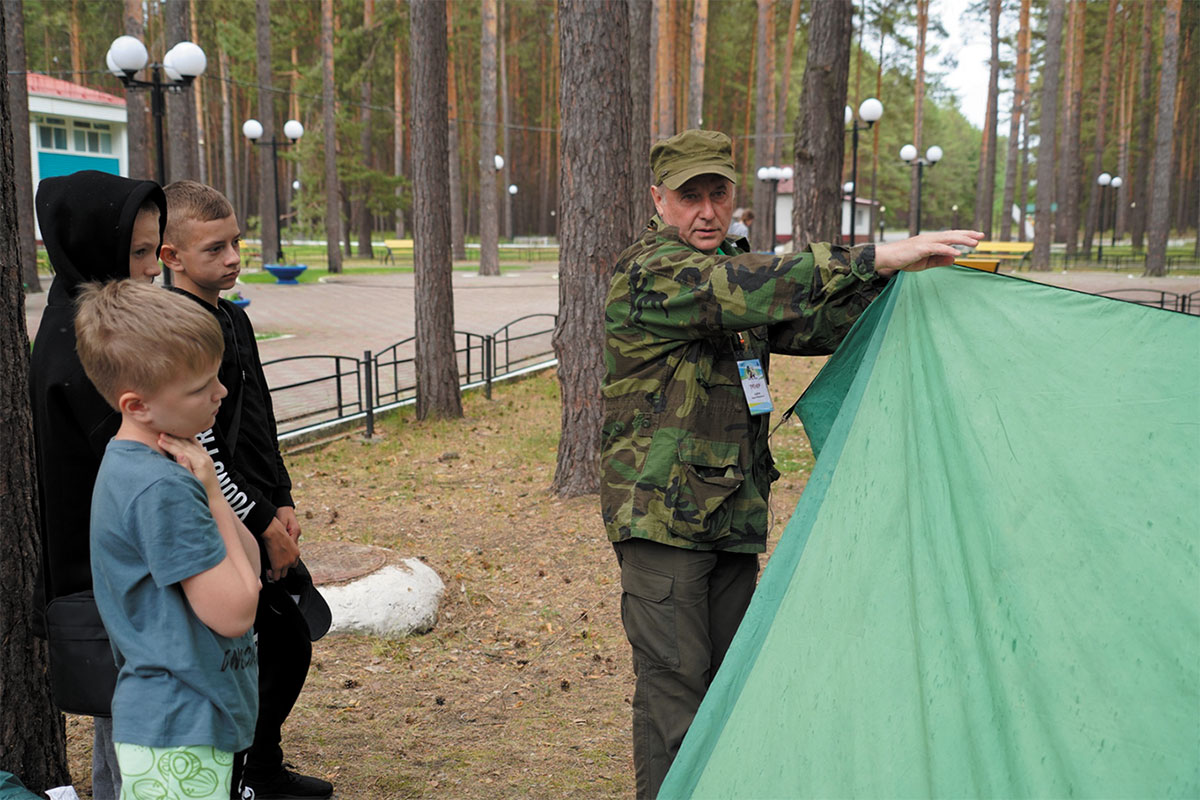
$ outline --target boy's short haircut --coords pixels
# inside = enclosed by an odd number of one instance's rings
[[[162,213],[157,201],[152,197],[147,197],[138,208],[138,215],[152,212],[157,216]]]
[[[163,240],[177,246],[188,246],[189,242],[184,241],[182,234],[184,224],[192,221],[205,222],[227,218],[234,215],[234,210],[228,199],[216,189],[200,182],[188,180],[182,180],[171,183],[163,189],[167,197],[168,221]]]
[[[103,398],[116,410],[120,393],[131,390],[151,396],[176,378],[196,373],[219,362],[224,348],[223,338],[217,318],[196,303],[181,295],[135,281],[119,280],[101,284],[85,284],[76,299],[75,331],[79,358],[89,379]]]

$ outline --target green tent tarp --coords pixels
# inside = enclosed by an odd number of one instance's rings
[[[800,503],[767,566],[749,611],[662,788],[662,798],[930,797],[1200,797],[1200,318],[956,267],[903,275],[874,303],[798,404],[819,459]]]

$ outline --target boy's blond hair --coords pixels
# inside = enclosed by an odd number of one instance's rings
[[[225,346],[218,321],[197,303],[183,296],[148,284],[127,280],[118,280],[102,284],[90,283],[83,286],[76,299],[75,333],[78,354],[87,376],[104,399],[116,410],[119,396],[128,390],[151,396],[176,379],[197,373],[220,361]]]
[[[207,222],[226,218],[234,215],[233,207],[227,198],[215,188],[199,182],[188,180],[182,180],[171,183],[163,189],[167,199],[168,214],[167,223],[163,241],[179,247],[185,247],[190,244],[184,236],[185,226],[192,221]]]

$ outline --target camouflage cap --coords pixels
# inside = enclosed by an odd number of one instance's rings
[[[730,137],[718,131],[691,129],[654,144],[650,153],[650,164],[655,184],[675,190],[693,177],[703,174],[718,174],[737,184]]]

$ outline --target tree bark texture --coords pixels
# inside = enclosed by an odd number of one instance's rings
[[[981,156],[980,173],[977,181],[973,224],[975,229],[984,233],[987,240],[992,238],[997,150],[1000,55],[999,50],[1000,37],[999,32],[1000,0],[989,0],[991,47],[987,108],[984,135],[984,150]]]
[[[512,141],[515,135],[510,127],[511,120],[508,75],[508,57],[506,40],[509,34],[506,18],[505,1],[501,0],[498,5],[499,94],[501,126],[503,141],[501,148],[505,166],[499,176],[502,227],[505,239],[511,242],[514,235],[513,212],[513,197],[508,190],[512,173]]]
[[[1047,272],[1050,268],[1050,248],[1053,234],[1054,214],[1052,204],[1055,196],[1054,187],[1055,168],[1054,153],[1057,125],[1059,78],[1063,23],[1066,0],[1049,0],[1049,14],[1045,44],[1045,63],[1042,76],[1041,111],[1039,121],[1039,140],[1037,156],[1037,182],[1035,208],[1035,224],[1034,249],[1032,255],[1032,269]]]
[[[809,44],[798,115],[795,126],[796,136],[794,174],[795,193],[792,225],[797,251],[816,241],[835,242],[840,238],[842,211],[841,179],[844,155],[844,110],[848,86],[853,7],[851,0],[821,0],[814,3],[809,31]]]
[[[19,215],[16,193],[12,112],[7,59],[10,51],[7,45],[0,54],[0,318],[0,470],[0,612],[0,765],[19,776],[33,793],[69,783],[63,717],[52,704],[48,680],[48,662],[45,641],[34,637],[32,625],[35,577],[41,560],[37,524],[32,412],[29,391],[29,336],[26,328],[17,220]],[[8,12],[0,15],[0,40],[6,41]]]
[[[673,106],[673,85],[674,72],[671,55],[673,38],[670,31],[671,8],[668,0],[654,0],[655,60],[654,79],[652,85],[656,100],[656,122],[654,136],[658,139],[668,138],[676,133]]]
[[[190,92],[195,117],[197,121],[196,134],[196,154],[197,180],[202,183],[209,184],[207,161],[207,153],[209,149],[206,145],[207,138],[206,133],[208,121],[204,114],[203,82],[193,82]],[[190,33],[189,41],[196,43],[200,41],[196,0],[188,0],[189,4]]]
[[[1163,20],[1163,43],[1157,107],[1157,118],[1152,176],[1150,176],[1151,196],[1147,232],[1145,271],[1146,276],[1164,276],[1166,272],[1166,252],[1170,223],[1170,191],[1173,178],[1172,162],[1175,110],[1182,0],[1168,0]]]
[[[1070,49],[1074,66],[1071,71],[1072,77],[1064,88],[1064,92],[1069,92],[1069,103],[1070,111],[1065,139],[1066,143],[1065,151],[1061,155],[1064,162],[1065,204],[1065,227],[1062,236],[1066,243],[1066,252],[1069,257],[1077,253],[1080,209],[1081,183],[1081,169],[1082,89],[1085,60],[1084,22],[1085,4],[1075,3],[1072,9],[1076,19],[1072,35],[1073,44]]]
[[[448,62],[446,5],[439,0],[413,0],[410,9],[410,62],[412,110],[414,282],[417,400],[417,418],[462,416],[455,349],[452,283],[451,234],[446,209],[449,203],[450,153],[448,147],[447,68]]]
[[[651,31],[653,27],[653,0],[629,0],[629,57],[632,106],[631,117],[632,223],[635,231],[654,215],[653,202],[648,190],[653,180],[649,165],[648,155],[651,147],[651,122],[653,101],[651,77],[652,54],[651,43]]]
[[[792,0],[790,9],[785,50],[783,56],[783,68],[779,78],[778,100],[775,109],[775,123],[773,143],[773,151],[779,159],[783,158],[787,119],[794,55],[795,36],[802,0]]]
[[[360,134],[361,166],[369,170],[372,164],[371,131],[371,82],[369,77],[375,54],[377,41],[372,43],[370,52],[363,67],[364,78],[361,86]],[[369,179],[363,177],[355,197],[358,226],[358,256],[369,259],[373,258],[371,239],[373,228],[373,218],[367,203],[370,187]],[[374,0],[364,0],[363,11],[363,30],[369,33],[374,25]]]
[[[1103,157],[1108,125],[1108,95],[1111,72],[1112,47],[1114,38],[1116,13],[1121,0],[1109,0],[1104,39],[1096,115],[1096,128],[1090,172],[1084,175],[1088,186],[1088,202],[1083,241],[1083,251],[1086,256],[1090,256],[1093,240],[1099,221],[1099,186],[1095,180],[1103,171]]]
[[[1123,229],[1124,214],[1121,213],[1128,204],[1127,197],[1131,197],[1136,204],[1132,210],[1129,221],[1133,249],[1142,249],[1152,188],[1148,179],[1153,168],[1151,161],[1152,126],[1154,114],[1152,77],[1154,52],[1153,35],[1154,11],[1162,6],[1158,3],[1146,2],[1142,4],[1142,33],[1139,90],[1132,100],[1136,116],[1138,129],[1130,155],[1131,169],[1125,170],[1131,180],[1123,181],[1123,185],[1118,192],[1118,211],[1116,223],[1117,230]]]
[[[149,116],[148,94],[144,92],[131,91],[122,93],[126,100],[127,122],[126,134],[128,147],[127,160],[130,177],[136,179],[156,179],[153,165],[152,122]],[[141,0],[124,0],[123,32],[141,40],[145,40],[145,29],[143,19],[143,5]]]
[[[326,198],[325,221],[328,267],[330,273],[341,273],[343,262],[340,248],[341,228],[340,197],[336,158],[337,148],[333,45],[333,0],[321,0],[322,92],[324,147],[325,191]]]
[[[179,92],[166,92],[166,127],[167,174],[162,183],[186,179],[197,180],[199,155],[197,134],[198,123],[190,90]],[[187,0],[165,0],[166,38],[163,54],[177,43],[190,40]]]
[[[917,159],[924,158],[923,136],[924,82],[924,65],[930,0],[916,0],[917,28],[917,44],[914,87],[914,118],[912,142],[917,151]],[[921,186],[921,168],[911,169],[909,203],[909,236],[916,236],[920,231],[919,213]]]
[[[552,491],[563,497],[599,491],[599,453],[602,418],[601,382],[603,378],[604,306],[613,267],[620,252],[630,243],[634,232],[627,200],[633,193],[631,163],[646,159],[646,154],[630,154],[631,99],[629,85],[628,13],[624,0],[559,0],[561,76],[562,164],[560,175],[561,235],[559,317],[553,339],[562,398],[562,426]]]
[[[270,13],[269,0],[255,0],[256,41],[257,109],[258,119],[263,128],[263,133],[255,147],[259,168],[259,208],[263,263],[275,263],[281,244],[276,203],[277,165],[272,155],[274,151],[267,144],[275,139],[275,117],[271,62]]]
[[[394,176],[404,176],[404,142],[403,67],[401,42],[397,39],[394,43],[393,104],[393,162]],[[405,235],[405,218],[403,208],[398,207],[395,212],[394,223],[394,235],[401,240]],[[404,0],[395,0],[397,12],[402,13],[405,6]],[[398,198],[403,194],[403,188],[398,186],[395,191]]]
[[[31,152],[29,134],[29,125],[24,37],[24,16],[22,0],[2,0],[6,29],[4,40],[8,55],[8,68],[11,73],[8,80],[9,106],[11,111],[13,138],[13,155],[16,195],[16,217],[20,270],[26,293],[40,293],[42,289],[37,269],[34,223],[35,215],[33,198]]]
[[[756,48],[759,55],[755,79],[754,132],[755,170],[767,166],[779,166],[772,163],[771,141],[774,131],[774,122],[771,112],[774,78],[773,62],[770,56],[770,43],[773,32],[771,22],[772,0],[757,0],[757,23]],[[775,238],[775,215],[773,186],[770,182],[754,179],[753,206],[755,210],[755,219],[750,231],[750,241],[753,249],[760,252],[770,250]]]
[[[687,123],[687,128],[701,128],[703,120],[703,105],[705,66],[705,55],[708,20],[708,0],[694,0],[691,30],[691,39]]]
[[[1029,24],[1031,0],[1021,0],[1019,20],[1016,69],[1007,148],[1005,183],[1001,211],[999,240],[1008,242],[1012,240],[1012,208],[1017,198],[1016,192],[1017,170],[1020,148],[1021,123],[1024,116],[1028,93],[1028,77],[1030,30]]]
[[[232,112],[229,90],[228,78],[230,69],[228,53],[222,48],[218,52],[218,65],[221,89],[221,128],[222,150],[222,168],[223,182],[221,187],[226,196],[232,199],[236,197],[235,191],[234,164],[234,146]],[[239,215],[239,221],[244,214],[244,209]]]
[[[481,0],[482,27],[480,61],[480,154],[479,158],[480,178],[480,275],[494,276],[500,274],[498,250],[499,230],[497,195],[497,171],[494,157],[497,153],[497,5],[496,0]]]
[[[450,215],[450,226],[452,257],[456,260],[465,260],[466,256],[465,246],[464,215],[462,200],[462,182],[460,172],[459,148],[460,114],[457,101],[457,85],[455,68],[456,64],[453,49],[454,28],[453,19],[453,2],[446,0],[446,37],[448,41],[447,67],[448,71],[447,85],[448,109],[449,195],[448,207]]]

